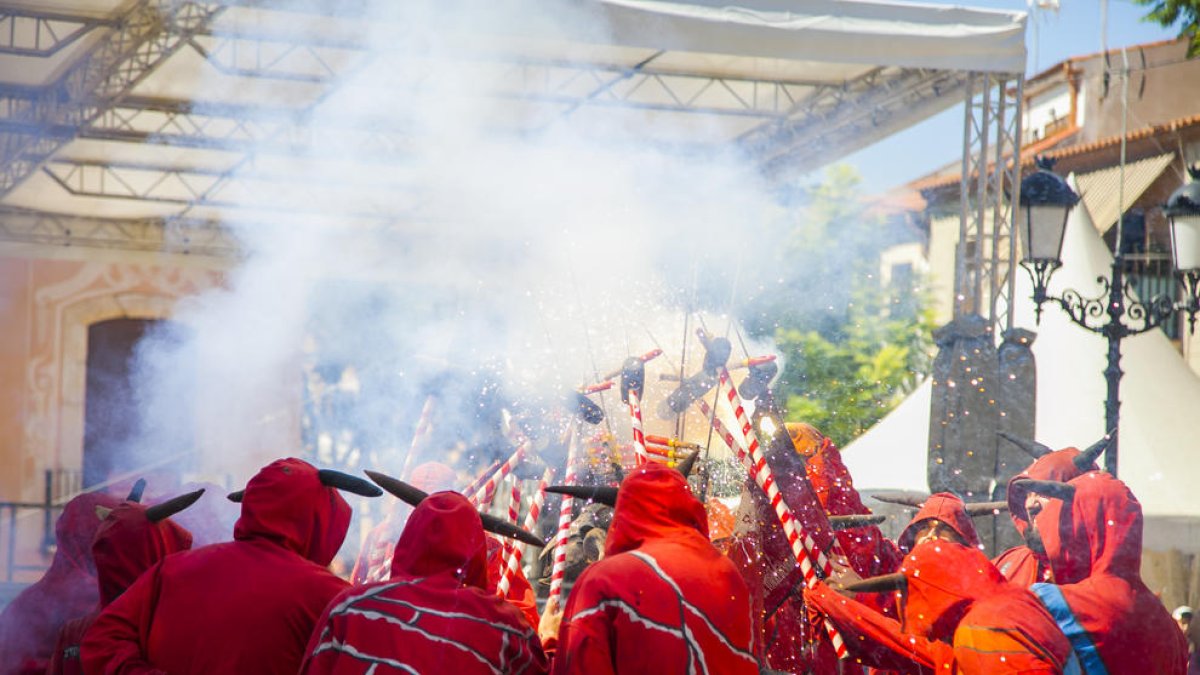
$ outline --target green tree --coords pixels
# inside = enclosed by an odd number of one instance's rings
[[[799,327],[780,326],[775,333],[776,344],[785,357],[784,367],[776,386],[776,396],[785,403],[787,420],[811,423],[839,445],[848,443],[880,420],[913,390],[923,375],[929,372],[931,361],[933,315],[929,302],[919,302],[916,312],[890,312],[885,310],[910,304],[917,289],[882,290],[873,279],[857,283],[843,323],[831,336]]]
[[[1168,28],[1178,25],[1180,37],[1185,36],[1189,38],[1187,57],[1191,58],[1200,53],[1200,0],[1134,0],[1140,5],[1150,7],[1150,11],[1143,20],[1160,24],[1164,27]]]
[[[782,372],[776,384],[776,398],[787,407],[787,420],[811,423],[841,446],[855,438],[889,412],[930,369],[933,321],[931,305],[915,279],[899,287],[883,288],[877,276],[881,251],[903,239],[905,232],[886,219],[871,212],[861,200],[860,178],[853,168],[840,164],[827,170],[822,183],[804,189],[785,245],[775,252],[776,281],[750,302],[744,321],[753,335],[773,338],[784,359]]]

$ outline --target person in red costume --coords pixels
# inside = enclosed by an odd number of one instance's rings
[[[800,423],[786,423],[786,428],[797,452],[805,458],[806,475],[826,513],[832,516],[870,514],[871,510],[864,505],[836,446],[811,425]],[[858,575],[867,577],[894,571],[900,564],[901,554],[875,525],[840,530],[836,537],[847,562]]]
[[[24,675],[45,672],[61,628],[65,622],[93,610],[99,600],[90,543],[102,521],[96,516],[96,507],[113,508],[120,503],[120,498],[100,493],[87,493],[75,497],[66,504],[55,526],[56,550],[50,566],[41,579],[17,595],[0,614],[0,675]]]
[[[814,622],[801,594],[791,592],[802,583],[800,571],[775,514],[759,487],[748,481],[744,490],[735,537],[725,549],[741,573],[751,593],[761,658],[773,668],[790,672],[832,672],[841,666],[823,628]],[[834,443],[810,425],[799,423],[783,424],[787,434],[780,445],[790,445],[793,466],[799,467],[802,460],[807,484],[826,513],[833,516],[870,514],[870,510],[863,504]],[[898,568],[902,555],[874,524],[835,532],[834,537],[845,558],[836,562],[849,567],[855,576],[868,577],[893,571]],[[878,610],[896,616],[891,599],[885,596],[872,596],[865,599]],[[787,502],[796,504],[792,490],[805,489],[803,481],[783,481],[778,484]]]
[[[458,675],[494,673],[546,673],[548,665],[536,633],[517,609],[488,589],[487,544],[479,515],[463,496],[454,492],[439,492],[424,498],[413,511],[395,547],[390,579],[349,589],[333,600],[314,630],[300,672],[306,675],[333,673],[342,675],[372,673],[451,673]]]
[[[509,588],[503,598],[519,610],[535,631],[539,628],[540,616],[537,608],[535,591],[519,565],[510,580]],[[488,590],[493,593],[498,593],[498,586],[504,562],[503,557],[506,549],[500,540],[492,536],[487,536]]]
[[[1187,648],[1184,637],[1159,599],[1145,585],[1140,576],[1143,519],[1140,505],[1124,483],[1104,472],[1090,472],[1066,482],[1025,480],[1016,482],[1009,488],[1016,491],[1021,515],[1028,518],[1032,529],[1038,533],[1053,573],[1054,583],[1037,583],[1031,587],[1065,632],[1086,673],[1112,675],[1182,675],[1186,672]],[[1035,492],[1045,499],[1031,502],[1033,509],[1026,513],[1022,493]]]
[[[962,500],[951,493],[936,493],[925,499],[919,510],[897,539],[897,545],[901,551],[908,552],[918,545],[932,539],[954,542],[971,548],[980,549],[980,541],[971,519]]]
[[[242,511],[234,531],[234,540],[168,556],[142,575],[123,595],[107,606],[86,634],[81,649],[84,671],[89,675],[170,673],[174,675],[209,673],[245,673],[291,675],[298,669],[314,624],[331,599],[349,585],[327,569],[346,535],[352,511],[337,488],[371,496],[382,493],[367,481],[333,471],[317,469],[301,459],[280,459],[261,469],[233,499],[241,499]]]
[[[848,591],[898,592],[904,622],[896,621],[851,598],[842,597],[822,581],[808,592],[809,601],[839,628],[855,656],[868,665],[902,673],[984,675],[994,673],[1035,673],[1051,675],[1067,672],[1079,672],[1068,643],[1050,615],[1032,593],[1008,583],[979,550],[946,539],[929,538],[916,545],[905,557],[899,572],[849,585]]]
[[[1033,463],[1023,471],[1010,479],[1007,493],[1010,514],[1014,527],[1026,542],[1023,546],[1008,548],[992,561],[1011,582],[1026,588],[1037,582],[1052,581],[1052,574],[1036,532],[1029,529],[1024,501],[1032,496],[1020,490],[1015,492],[1012,488],[1014,481],[1031,478],[1041,480],[1068,481],[1087,472],[1099,470],[1094,462],[1107,445],[1108,436],[1082,452],[1073,446],[1054,451],[1042,444],[1018,438],[1007,434],[1000,434],[1035,458]],[[1022,503],[1018,509],[1014,501],[1018,497]]]
[[[134,500],[126,500],[106,514],[100,509],[96,514],[104,516],[92,545],[100,596],[99,606],[87,615],[73,619],[64,626],[50,662],[49,675],[78,675],[83,672],[79,657],[82,638],[102,609],[122,594],[144,572],[169,554],[189,549],[193,541],[191,533],[172,520],[171,516],[186,508],[200,498],[204,491],[199,489],[148,508]]]
[[[369,532],[361,547],[352,571],[350,581],[353,586],[387,579],[390,573],[394,543],[400,535],[412,508],[402,501],[395,501],[391,507],[386,517]],[[412,472],[410,483],[427,493],[453,489],[457,479],[455,472],[449,466],[436,462],[427,462],[417,466]]]
[[[599,674],[616,672],[758,674],[758,665],[753,651],[749,593],[736,568],[708,540],[706,512],[678,471],[657,463],[648,463],[635,469],[622,483],[605,544],[605,556],[585,570],[574,584],[562,617],[553,672]]]

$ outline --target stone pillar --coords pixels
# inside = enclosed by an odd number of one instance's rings
[[[998,357],[989,323],[979,315],[963,315],[933,333],[939,349],[934,361],[928,460],[928,482],[932,492],[952,492],[967,501],[989,501],[996,482],[998,431],[1001,409],[997,402],[1001,394]],[[994,531],[986,519],[976,519],[977,530],[989,554],[995,550]]]
[[[1019,327],[1005,332],[998,351],[999,373],[999,429],[1020,438],[1035,439],[1037,377],[1035,359],[1030,347],[1037,334]],[[1006,500],[1008,480],[1014,475],[1025,469],[1033,460],[1030,456],[1011,443],[998,438],[997,459],[995,473],[996,483],[991,496],[994,501]],[[1006,512],[994,518],[993,529],[998,553],[1022,542]],[[977,519],[977,526],[982,525],[981,519]]]

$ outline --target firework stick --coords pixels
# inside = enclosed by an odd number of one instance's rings
[[[643,431],[643,422],[640,403],[640,398],[637,391],[631,390],[628,393],[628,406],[630,411],[633,443],[633,446],[636,458],[636,464],[641,465],[648,461],[648,456]]]
[[[427,396],[417,423],[411,443],[400,476],[402,480],[408,480],[419,445],[428,436],[431,429],[431,421],[432,413],[435,403],[435,398],[432,394]]]
[[[511,473],[514,466],[522,460],[528,446],[528,441],[524,441],[517,448],[511,457],[507,459],[487,481],[469,498],[470,503],[476,507],[490,503],[495,492],[498,483]]]
[[[816,551],[805,550],[795,530],[794,520],[776,485],[769,467],[762,458],[756,439],[752,434],[739,443],[718,416],[712,415],[712,408],[701,398],[697,398],[697,402],[703,415],[711,419],[715,431],[722,439],[737,455],[761,489],[763,489],[775,510],[793,553],[800,567],[806,586],[813,586],[817,579],[813,563],[816,556],[811,555]],[[841,635],[827,618],[823,623],[839,658],[845,657],[847,652]],[[750,454],[750,449],[755,451],[756,459]]]
[[[566,551],[568,539],[568,533],[573,511],[573,498],[564,494],[560,508],[558,526],[556,535],[550,586],[546,605],[547,611],[553,611],[559,608],[563,580],[566,564]],[[564,481],[564,485],[573,485],[576,479],[575,474],[574,462],[577,451],[577,423],[572,423]]]
[[[747,445],[747,451],[757,483],[760,475],[769,501],[776,512],[794,554],[801,563],[801,570],[807,587],[813,587],[817,579],[817,571],[810,565],[806,570],[802,560],[810,559],[820,571],[821,577],[826,578],[832,574],[832,565],[809,533],[805,531],[803,523],[795,518],[783,498],[744,409],[741,399],[731,381],[727,368],[721,367],[720,372],[720,382],[726,390],[726,398],[738,422],[742,427],[742,433]],[[838,658],[846,658],[847,650],[839,633],[827,618],[825,626]],[[836,546],[836,538],[830,541]]]
[[[524,522],[524,529],[530,532],[537,533],[537,526],[541,508],[544,503],[545,489],[552,476],[552,470],[547,468],[538,484]],[[520,568],[523,556],[524,546],[515,541],[507,558],[506,558],[498,588],[499,594],[505,597],[511,584],[512,579]]]
[[[647,443],[673,448],[688,450],[695,450],[702,449],[699,444],[687,442],[672,438],[647,434],[645,437]]]
[[[460,493],[464,495],[473,495],[498,468],[501,464],[499,460],[495,460],[486,470],[482,472],[465,488]]]
[[[507,562],[513,551],[519,548],[516,542],[507,538],[501,538],[502,548],[500,554],[501,568],[501,576],[497,584],[497,592],[502,597],[506,595],[509,589],[510,579],[507,575]],[[508,480],[511,485],[508,513],[508,520],[515,525],[518,523],[521,500],[521,493],[518,478],[514,475],[509,475]]]

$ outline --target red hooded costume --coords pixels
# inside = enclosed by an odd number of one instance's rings
[[[146,518],[146,505],[127,501],[114,508],[99,526],[92,547],[100,594],[100,605],[86,616],[76,618],[66,624],[61,633],[48,670],[49,675],[77,675],[83,672],[79,656],[82,638],[100,611],[123,593],[145,571],[171,553],[189,549],[192,542],[191,533],[168,518],[155,523]]]
[[[577,580],[568,599],[560,630],[553,672],[594,674],[628,672],[665,674],[676,673],[758,674],[758,666],[753,651],[749,593],[736,568],[708,542],[707,519],[703,505],[692,495],[683,475],[664,465],[649,462],[633,471],[622,483],[605,546],[605,557],[587,568]]]
[[[807,477],[822,506],[829,515],[847,515],[870,514],[871,510],[864,505],[848,471],[841,459],[839,450],[831,441],[809,425],[789,422],[786,427],[797,452],[806,458],[805,467]],[[836,536],[841,549],[854,571],[864,578],[893,571],[898,568],[902,557],[900,553],[875,525],[839,531]]]
[[[900,569],[907,587],[900,595],[904,622],[899,623],[854,600],[838,595],[822,582],[808,594],[811,602],[839,627],[853,653],[869,665],[905,673],[956,673],[984,675],[994,673],[1040,673],[1056,675],[1069,666],[1071,655],[1070,646],[1052,618],[1030,592],[1009,584],[979,550],[945,541],[932,540],[918,545],[906,556]]]
[[[102,521],[96,514],[96,507],[114,508],[121,500],[101,493],[88,493],[75,497],[66,504],[55,526],[56,550],[49,568],[40,580],[23,591],[6,606],[0,616],[0,675],[24,675],[28,673],[45,673],[60,631],[67,621],[94,610],[99,600],[91,549],[92,540]]]
[[[1187,648],[1185,639],[1165,607],[1141,580],[1142,508],[1124,483],[1104,472],[1090,472],[1068,482],[1074,489],[1074,496],[1066,502],[1051,498],[1033,521],[1041,535],[1056,583],[1037,583],[1032,588],[1061,626],[1088,675],[1143,675],[1182,675],[1186,672]],[[1023,503],[1018,515],[1025,515]]]
[[[346,590],[329,605],[311,638],[301,673],[336,673],[344,675],[399,673],[450,673],[458,675],[512,673],[545,674],[548,664],[535,632],[518,610],[488,589],[487,546],[479,515],[461,494],[441,491],[426,498],[415,508],[395,547],[390,580]]]
[[[536,593],[519,565],[510,581],[508,592],[503,598],[519,610],[535,631],[539,628],[540,618],[536,603]],[[488,590],[493,593],[498,593],[498,586],[506,549],[500,540],[492,536],[487,536]]]
[[[84,669],[89,675],[169,672],[173,675],[220,673],[295,674],[314,624],[331,599],[348,585],[326,569],[344,540],[352,510],[336,489],[322,484],[314,467],[295,458],[274,461],[250,480],[243,494],[242,514],[235,527],[233,542],[221,543],[173,555],[154,566],[102,612],[81,644]]]
[[[918,531],[926,521],[937,520],[949,526],[963,539],[964,545],[977,550],[981,544],[973,522],[965,509],[964,502],[958,497],[950,493],[935,493],[925,500],[918,511],[897,539],[898,547],[903,551],[909,551],[913,549]]]
[[[1009,480],[1007,495],[1010,516],[1017,531],[1024,537],[1028,529],[1028,520],[1024,509],[1025,492],[1013,490],[1013,481],[1025,478],[1066,482],[1088,471],[1098,470],[1094,463],[1082,469],[1075,464],[1075,460],[1081,453],[1077,448],[1069,447],[1048,453],[1038,458],[1027,468]],[[1050,581],[1050,567],[1044,556],[1036,553],[1027,546],[1018,546],[1006,550],[993,560],[997,568],[1013,583],[1027,588],[1036,582]]]

